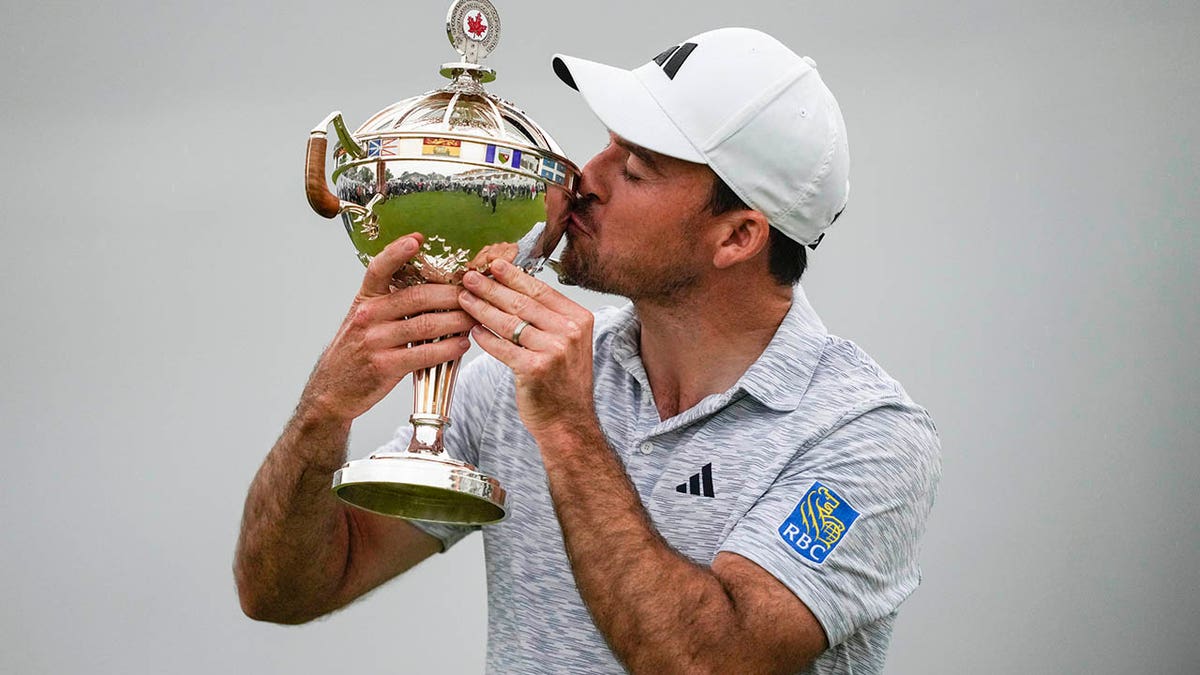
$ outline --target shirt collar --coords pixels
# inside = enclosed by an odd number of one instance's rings
[[[640,357],[640,321],[636,313],[634,306],[631,302],[616,309],[611,321],[611,346],[613,358],[632,376],[648,389],[649,385]]]
[[[811,306],[801,286],[797,284],[793,288],[792,304],[772,339],[764,351],[735,384],[734,390],[742,390],[769,408],[787,413],[796,409],[804,395],[826,344],[827,330]]]
[[[763,352],[727,393],[731,401],[741,390],[772,410],[787,412],[795,410],[803,397],[826,344],[827,330],[809,302],[801,286],[797,284],[793,288],[792,304],[776,332]],[[644,386],[649,387],[640,357],[640,322],[631,303],[617,309],[611,324],[613,358]]]

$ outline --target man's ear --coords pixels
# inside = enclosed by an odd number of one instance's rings
[[[761,212],[751,209],[736,209],[718,217],[719,224],[716,229],[718,241],[713,258],[713,266],[719,269],[725,269],[749,260],[765,251],[770,238],[770,226],[768,220]]]

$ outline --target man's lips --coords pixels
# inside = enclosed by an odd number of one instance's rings
[[[575,212],[570,212],[568,215],[567,224],[568,230],[573,232],[591,237],[594,233],[593,229],[586,221],[585,217],[581,217],[581,215]]]

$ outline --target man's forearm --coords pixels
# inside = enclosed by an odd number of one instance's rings
[[[329,490],[332,475],[344,462],[351,421],[369,410],[411,372],[461,358],[470,345],[465,337],[449,337],[471,329],[476,322],[459,308],[457,287],[445,284],[422,284],[394,290],[392,284],[395,274],[408,263],[423,241],[417,234],[397,238],[370,261],[360,289],[338,331],[312,371],[296,412],[256,475],[246,502],[234,569],[244,612],[255,618],[288,623],[305,621],[333,610],[422,560],[435,550],[437,540],[412,527],[381,523],[379,518],[342,505]]]
[[[587,425],[558,435],[542,445],[551,493],[564,536],[565,544],[580,593],[601,633],[605,636],[614,652],[633,673],[705,672],[735,649],[737,621],[734,606],[719,579],[706,567],[696,565],[670,547],[655,530],[617,455],[612,451],[598,426]]]
[[[323,614],[342,580],[347,560],[349,529],[344,510],[329,489],[332,474],[344,461],[350,424],[321,416],[302,403],[258,471],[247,496],[234,569],[243,610],[252,618],[287,623],[302,622]]]

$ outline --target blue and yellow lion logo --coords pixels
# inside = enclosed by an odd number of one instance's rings
[[[779,527],[779,535],[800,555],[820,565],[841,541],[847,531],[860,514],[843,498],[830,488],[818,482],[814,482],[785,521]]]

